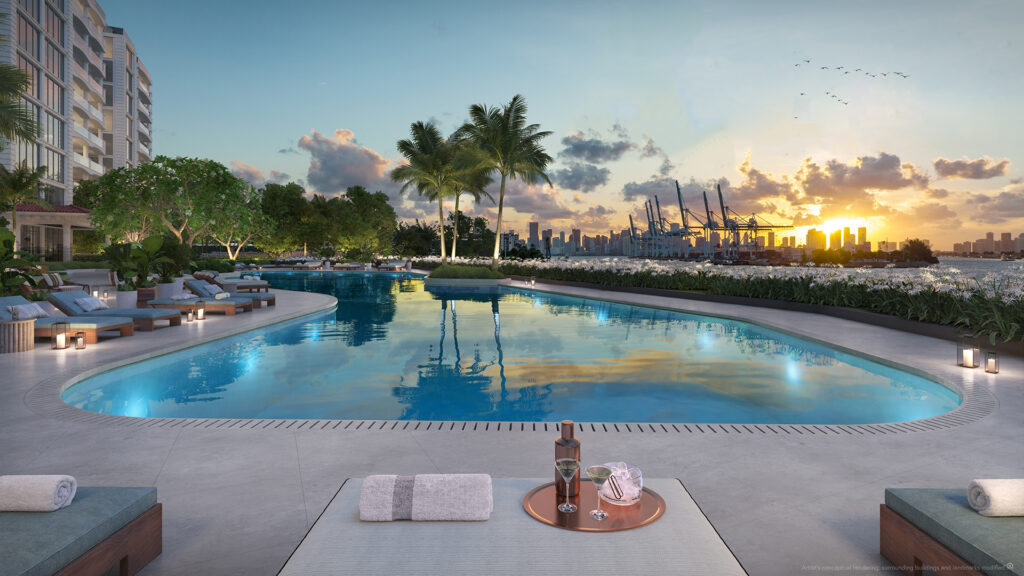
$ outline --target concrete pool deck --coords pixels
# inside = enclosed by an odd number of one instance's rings
[[[486,472],[497,477],[548,476],[554,426],[442,426],[435,423],[336,422],[133,419],[96,415],[65,406],[58,393],[67,382],[105,367],[331,308],[334,300],[323,295],[279,291],[278,306],[228,318],[215,315],[205,321],[102,342],[83,351],[53,351],[41,340],[33,352],[0,355],[0,474],[65,473],[75,475],[81,485],[155,485],[164,508],[164,551],[142,574],[275,574],[345,478],[377,473]],[[821,315],[538,284],[538,289],[586,297],[745,319],[924,371],[965,390],[970,398],[959,415],[939,426],[907,425],[870,432],[797,429],[750,433],[724,427],[685,427],[689,431],[597,426],[580,432],[584,462],[626,459],[652,477],[679,477],[749,574],[862,573],[892,570],[878,552],[878,507],[885,487],[964,487],[974,477],[1024,477],[1024,359],[1003,356],[998,376],[954,366],[954,343]]]

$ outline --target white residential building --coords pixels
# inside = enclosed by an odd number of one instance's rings
[[[73,230],[89,229],[88,211],[74,205],[74,183],[98,177],[111,168],[145,162],[151,158],[151,82],[128,37],[119,29],[106,27],[104,11],[95,0],[0,0],[0,12],[7,15],[0,28],[7,41],[0,46],[0,61],[18,66],[32,77],[32,86],[22,97],[40,125],[40,136],[35,142],[19,141],[5,143],[0,160],[8,169],[24,160],[30,166],[48,166],[39,195],[54,207],[47,210],[31,203],[18,206],[18,248],[53,260],[70,259]],[[104,77],[109,67],[110,82]],[[10,212],[3,215],[11,221]]]

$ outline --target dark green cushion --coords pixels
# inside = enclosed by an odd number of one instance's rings
[[[974,511],[968,503],[965,489],[885,489],[885,504],[916,527],[957,555],[980,569],[983,573],[1004,576],[1021,574],[1024,569],[1024,517],[985,517]],[[1012,564],[1012,569],[1005,568]]]
[[[79,487],[71,505],[53,512],[0,512],[0,573],[13,576],[48,576],[63,568],[156,504],[157,488],[147,487]]]

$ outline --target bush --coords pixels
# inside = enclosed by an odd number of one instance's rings
[[[504,279],[505,275],[503,272],[494,270],[483,266],[457,265],[444,265],[435,269],[429,276],[433,278],[460,279]]]
[[[91,269],[110,268],[110,264],[103,255],[99,255],[99,258],[92,258],[80,260],[76,257],[74,261],[70,262],[46,262],[45,264],[50,271],[60,271],[76,269]]]
[[[231,261],[218,259],[204,258],[205,259],[200,259],[195,262],[196,270],[213,270],[224,273],[236,271],[234,265]]]

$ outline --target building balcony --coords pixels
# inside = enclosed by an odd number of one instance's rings
[[[103,98],[103,91],[101,83],[97,81],[94,77],[90,76],[89,72],[85,67],[81,66],[78,62],[74,62],[72,66],[74,77],[79,79],[86,88],[93,91],[98,98]]]
[[[100,123],[104,122],[103,112],[97,107],[89,103],[84,96],[75,93],[73,99],[73,105],[93,119]]]
[[[104,174],[104,168],[102,164],[91,160],[85,156],[76,152],[73,154],[75,165],[82,168],[98,176]]]
[[[147,138],[151,138],[151,129],[145,124],[140,122],[136,124],[139,134],[143,135]]]
[[[151,100],[151,89],[144,83],[140,81],[138,84],[138,91],[140,96],[144,96],[146,100]]]
[[[72,0],[72,7],[73,13],[81,21],[90,34],[92,34],[98,41],[102,42],[103,38],[103,32],[93,22],[86,10],[81,6],[79,2]]]
[[[152,157],[152,153],[150,148],[141,142],[136,142],[136,148],[137,152],[147,157]]]
[[[90,132],[87,128],[79,124],[75,124],[74,127],[75,136],[83,140],[87,143],[95,147],[101,152],[105,150],[105,145],[101,136]]]
[[[150,107],[143,105],[140,102],[137,107],[137,111],[140,117],[144,119],[147,123],[151,123],[152,119],[151,118],[151,114]]]
[[[89,62],[101,69],[103,68],[103,61],[102,57],[94,52],[90,44],[90,39],[77,34],[74,35],[74,45],[78,47],[84,55],[88,58]]]

